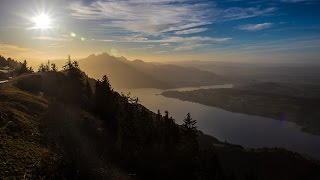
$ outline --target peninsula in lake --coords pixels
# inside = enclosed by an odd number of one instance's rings
[[[236,86],[235,88],[213,89],[202,89],[191,91],[166,91],[162,93],[163,96],[180,99],[181,100],[195,102],[224,109],[229,111],[271,118],[282,121],[292,121],[302,126],[302,131],[308,132],[308,133],[320,135],[320,114],[319,110],[320,104],[320,85],[302,85],[266,82],[264,83],[259,83],[248,85]]]

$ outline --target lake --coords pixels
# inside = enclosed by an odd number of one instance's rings
[[[241,145],[247,148],[270,147],[281,147],[296,152],[310,156],[314,158],[320,159],[320,136],[313,135],[306,133],[300,131],[300,126],[292,122],[280,121],[262,117],[230,112],[225,110],[196,103],[178,100],[178,99],[169,98],[159,95],[164,91],[162,90],[149,88],[143,89],[120,89],[116,91],[126,93],[130,92],[132,96],[138,97],[142,104],[149,109],[155,112],[159,109],[163,115],[165,110],[168,110],[170,115],[175,119],[178,124],[182,123],[184,118],[189,111],[192,117],[197,120],[197,125],[198,129],[209,135],[211,135],[222,141],[226,141],[233,144]],[[226,85],[207,86],[196,88],[186,88],[170,89],[172,90],[183,91],[199,89],[220,88],[232,88],[231,84]]]

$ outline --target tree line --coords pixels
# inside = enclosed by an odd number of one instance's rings
[[[12,69],[14,69],[14,71],[13,71],[15,75],[20,75],[26,73],[32,73],[33,71],[32,67],[28,67],[27,62],[25,59],[23,62],[19,62],[9,57],[7,59],[2,56],[0,56],[0,67],[8,67]]]

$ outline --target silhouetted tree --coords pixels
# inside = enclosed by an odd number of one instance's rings
[[[73,66],[71,61],[71,57],[72,56],[68,55],[68,59],[66,63],[63,67],[63,68],[65,71],[69,69],[73,68]]]
[[[57,66],[55,65],[57,64],[52,63],[51,66],[51,71],[57,72],[58,70]]]
[[[48,59],[46,66],[48,71],[50,71],[51,64],[49,60]]]
[[[9,57],[7,60],[8,65],[7,63],[7,65],[12,68],[19,68],[21,64],[22,63],[19,63],[13,59]]]
[[[190,113],[188,113],[186,117],[183,122],[185,122],[182,124],[184,135],[184,143],[188,146],[189,146],[188,148],[193,155],[197,155],[196,154],[198,151],[197,131],[197,127],[195,126],[197,122],[196,120],[192,119]]]
[[[0,67],[3,66],[7,66],[8,64],[7,60],[2,56],[0,56]]]
[[[73,80],[80,86],[82,87],[78,89],[82,89],[83,84],[82,79],[83,81],[83,76],[81,71],[80,69],[77,61],[71,61],[71,58],[69,54],[68,59],[68,60],[65,66],[63,67],[69,77]]]
[[[87,79],[85,86],[85,91],[88,98],[89,96],[89,99],[92,95],[92,91],[91,86],[88,80]]]
[[[84,90],[83,74],[82,73],[77,62],[78,61],[71,61],[71,58],[69,54],[68,59],[68,60],[65,66],[63,66],[63,68],[66,73],[68,77],[69,83],[67,88],[66,89],[68,93],[68,99],[72,101],[73,102],[78,102],[82,100],[82,97]]]
[[[100,98],[103,96],[102,87],[101,89],[101,84],[100,80],[97,80],[95,86],[95,93],[94,91],[95,99],[95,105],[96,113],[100,115],[101,115],[101,114],[103,110],[102,108],[103,104],[103,100]]]
[[[166,122],[170,121],[169,120],[169,112],[167,111],[165,111],[164,120]]]
[[[48,66],[43,64],[44,63],[41,63],[38,69],[38,72],[48,72],[49,70]]]
[[[190,113],[187,113],[187,115],[185,119],[183,121],[183,127],[191,133],[196,133],[197,129],[197,127],[195,126],[197,122],[197,121],[192,119]]]
[[[104,75],[101,82],[101,85],[103,89],[106,93],[110,93],[112,91],[110,83],[108,77],[105,75]]]
[[[160,123],[162,118],[162,115],[159,109],[158,109],[156,117],[157,123]]]
[[[28,71],[27,62],[25,59],[20,68],[21,75],[23,73],[29,72]]]
[[[20,67],[16,69],[16,73],[19,75],[26,73],[30,73],[34,71],[33,70],[32,68],[27,66],[27,62],[25,59],[23,63],[20,63]]]
[[[45,64],[41,63],[38,69],[38,72],[45,72],[52,71],[56,72],[58,70],[55,64],[50,62],[49,59],[47,63],[48,64]]]
[[[110,84],[108,79],[106,75],[105,74],[100,82],[99,79],[96,83],[95,97],[96,107],[96,112],[103,118],[109,122],[110,122],[112,117],[114,105],[113,102],[113,91]]]

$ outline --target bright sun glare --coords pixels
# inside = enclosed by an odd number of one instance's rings
[[[49,16],[45,14],[41,14],[33,18],[33,21],[35,24],[34,28],[36,29],[40,29],[43,30],[51,28],[51,20]]]

